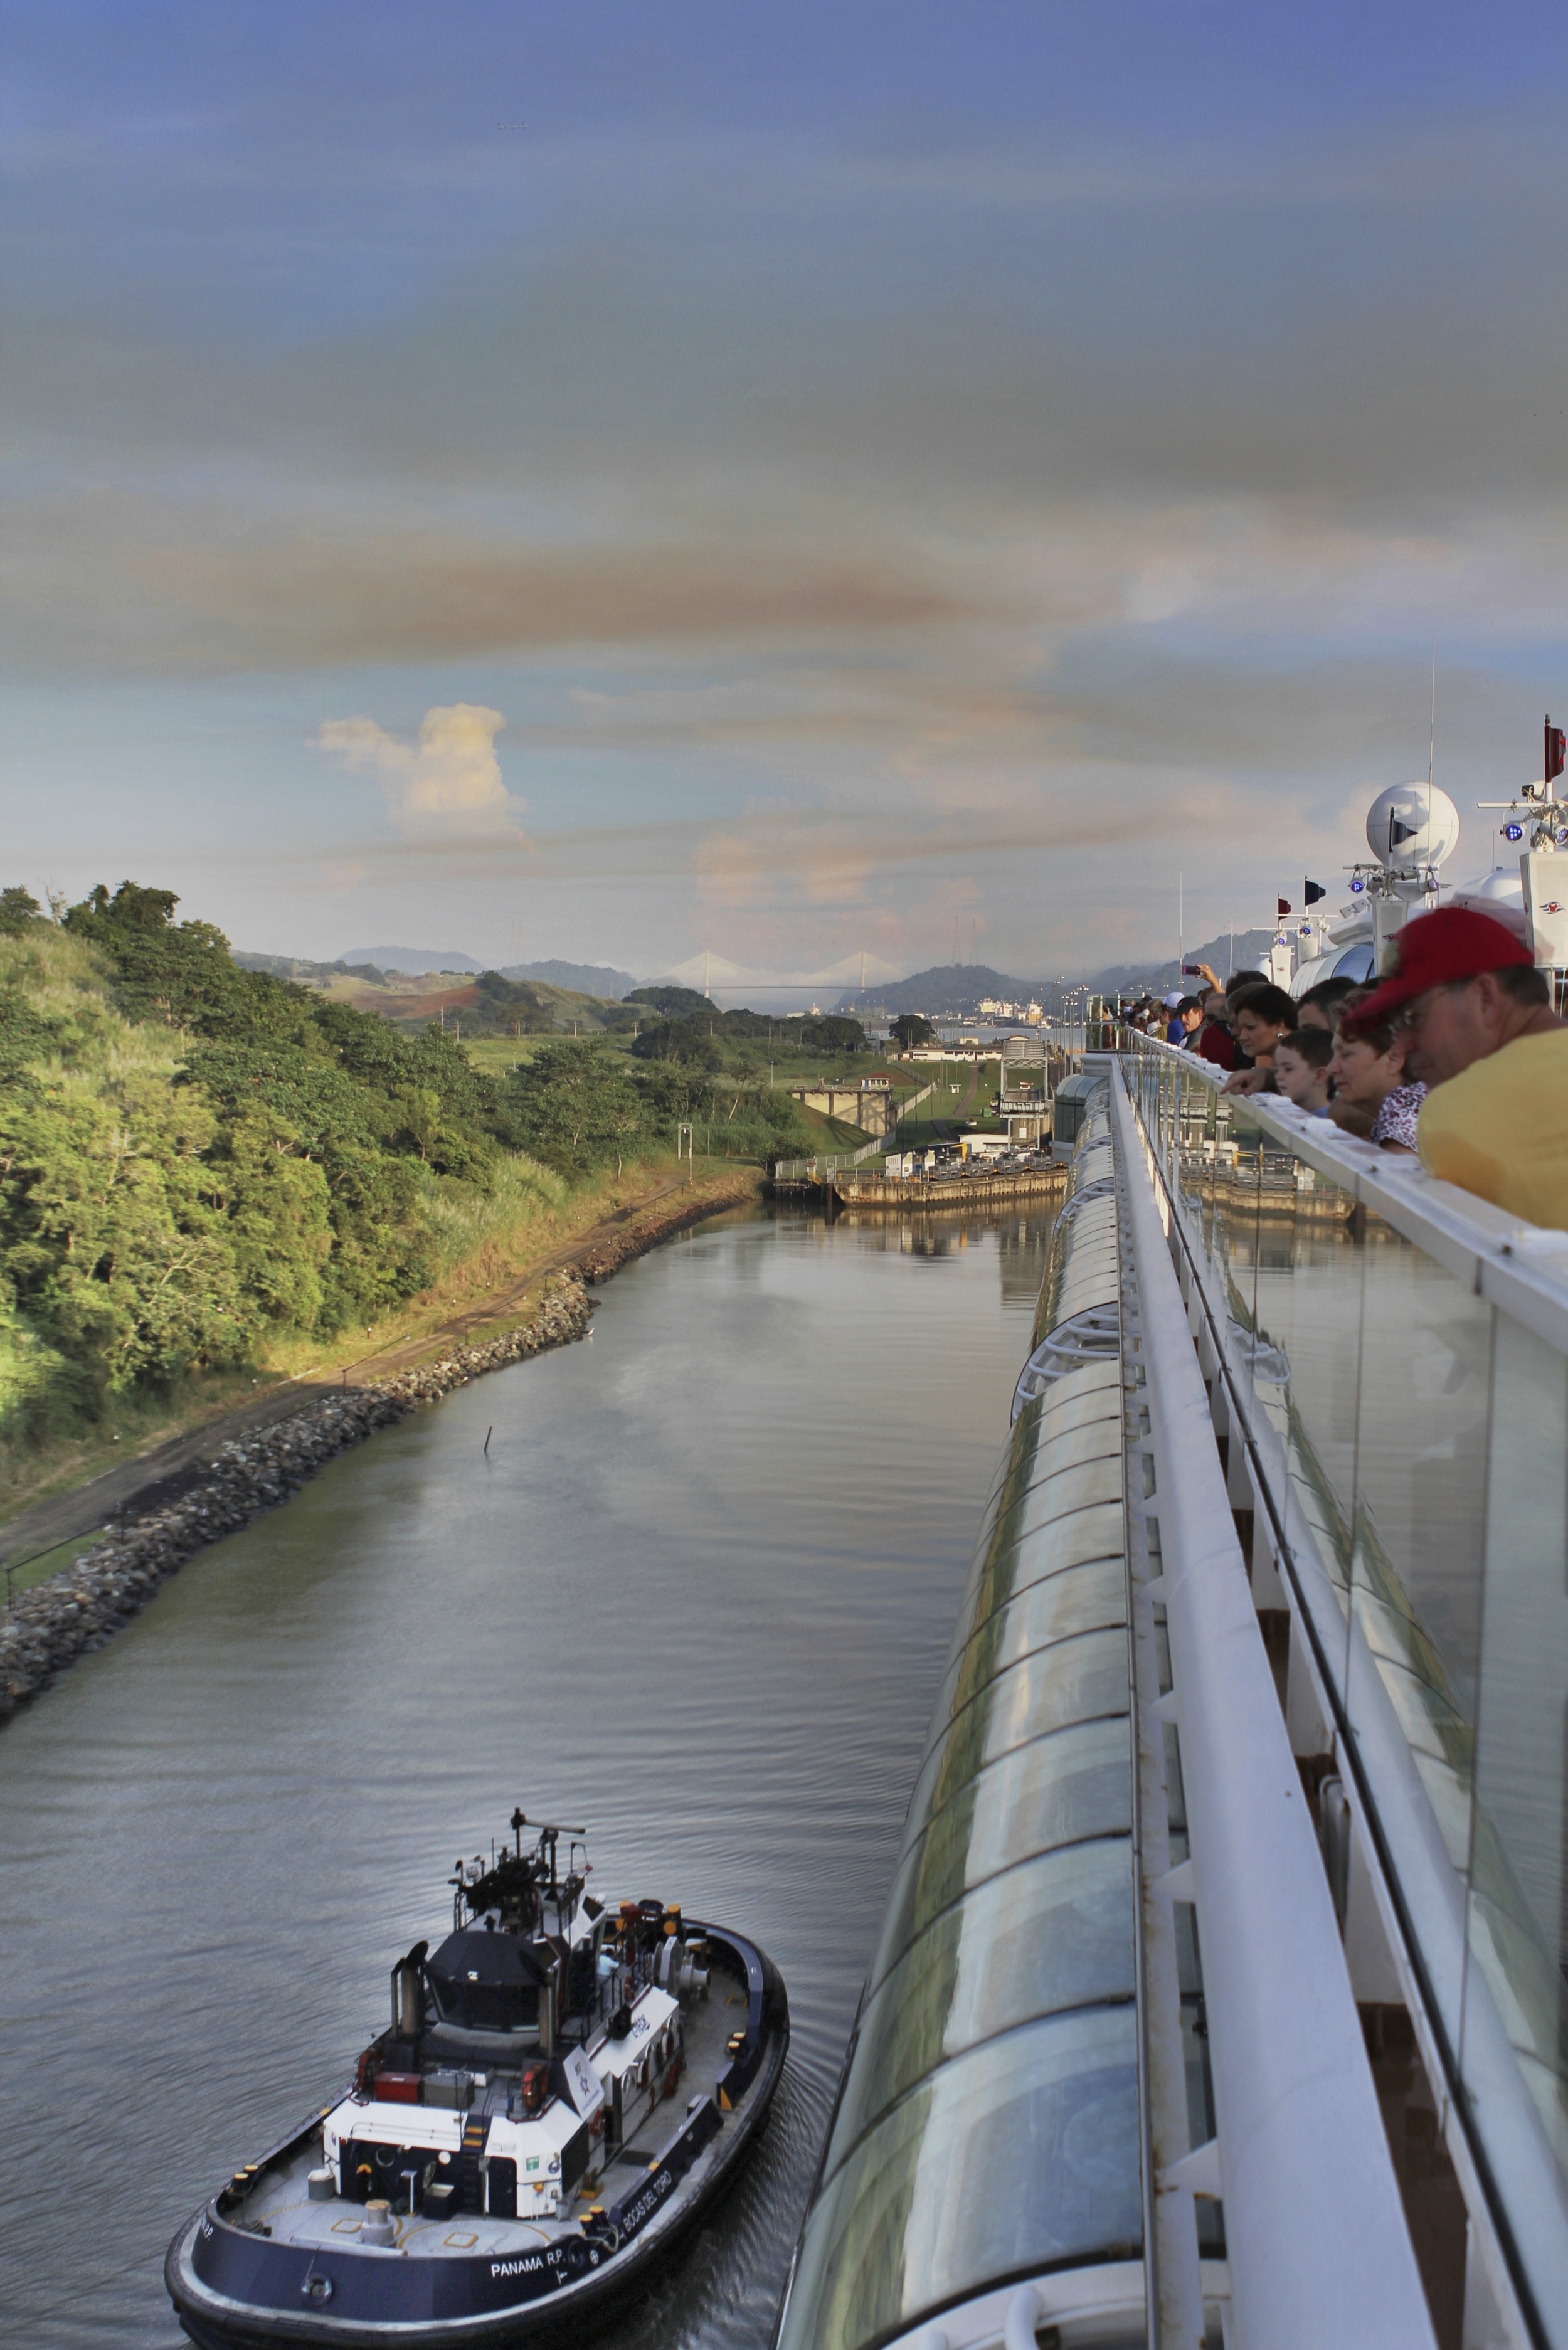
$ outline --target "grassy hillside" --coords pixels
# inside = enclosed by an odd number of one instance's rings
[[[129,884],[95,893],[55,924],[16,889],[0,895],[0,1484],[16,1482],[25,1452],[113,1417],[130,1427],[192,1379],[244,1383],[262,1367],[307,1357],[338,1332],[375,1326],[527,1219],[558,1211],[571,1192],[632,1161],[669,1155],[679,1122],[701,1121],[716,1156],[752,1159],[810,1145],[789,1097],[713,1086],[710,1074],[671,1063],[637,1063],[605,1041],[539,1036],[508,1066],[478,1068],[454,1035],[428,1025],[410,1034],[319,992],[235,965],[222,934],[201,921],[176,922],[173,895]]]

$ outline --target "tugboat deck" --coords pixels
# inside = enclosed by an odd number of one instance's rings
[[[620,2148],[603,2169],[590,2169],[557,2219],[510,2218],[460,2211],[434,2220],[406,2211],[393,2214],[394,2239],[390,2246],[360,2241],[369,2218],[366,2208],[339,2199],[310,2200],[309,2174],[324,2163],[320,2121],[283,2158],[262,2172],[253,2191],[230,2213],[231,2221],[244,2230],[301,2247],[354,2251],[366,2257],[432,2259],[509,2258],[581,2232],[581,2222],[595,2204],[612,2210],[634,2195],[639,2178],[659,2167],[701,2101],[715,2096],[718,2081],[729,2064],[728,2037],[746,2020],[747,1994],[726,1971],[716,1970],[707,1999],[692,2002],[685,2012],[685,2064],[680,2088],[639,2122],[636,2144]],[[515,2082],[497,2074],[487,2087],[486,2097],[502,2110]],[[688,2174],[695,2182],[716,2151],[708,2148]],[[430,2108],[410,2107],[424,2122],[439,2118]]]

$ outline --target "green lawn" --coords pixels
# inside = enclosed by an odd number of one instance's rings
[[[989,1060],[978,1063],[964,1061],[899,1065],[900,1080],[917,1076],[919,1086],[934,1080],[937,1091],[920,1103],[912,1118],[899,1122],[899,1140],[904,1149],[929,1149],[961,1128],[972,1127],[994,1107],[1000,1079],[1000,1060]]]

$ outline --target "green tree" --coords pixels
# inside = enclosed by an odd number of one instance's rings
[[[860,1021],[846,1015],[821,1015],[808,1019],[803,1024],[802,1039],[808,1049],[824,1053],[843,1054],[863,1051],[866,1046],[866,1035]]]
[[[898,1015],[891,1024],[891,1035],[901,1049],[907,1051],[933,1040],[936,1033],[932,1024],[924,1015],[912,1013]]]
[[[679,984],[664,983],[633,990],[622,1000],[624,1004],[638,1007],[646,1006],[665,1018],[694,1018],[705,1020],[715,1013],[710,999],[697,991]]]
[[[622,1157],[628,1141],[642,1126],[641,1102],[617,1055],[597,1041],[562,1039],[544,1049],[513,1074],[513,1099],[517,1132],[530,1154],[570,1175]]]
[[[333,1233],[327,1177],[320,1164],[299,1154],[298,1137],[259,1105],[234,1121],[223,1132],[221,1148],[208,1156],[209,1180],[213,1204],[224,1214],[247,1327],[261,1324],[308,1332],[318,1325],[325,1298],[323,1274],[332,1248]]]
[[[39,916],[41,910],[37,903],[23,887],[11,886],[0,889],[0,935],[16,936],[21,934],[27,923]]]
[[[233,1250],[202,1154],[213,1139],[213,1113],[199,1095],[139,1076],[110,1097],[77,1087],[7,1104],[0,1118],[0,1243],[17,1305],[45,1342],[89,1370],[99,1390],[121,1391],[142,1381],[167,1382],[188,1369],[243,1359],[247,1338]]]
[[[693,1020],[681,1018],[655,1021],[634,1040],[630,1050],[639,1060],[665,1061],[708,1071],[717,1071],[723,1064],[722,1050],[706,1026]]]

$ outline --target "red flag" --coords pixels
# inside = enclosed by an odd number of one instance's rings
[[[1291,902],[1280,897],[1277,901],[1277,920],[1284,920],[1292,911]]]
[[[1568,749],[1568,735],[1564,729],[1552,726],[1548,716],[1544,731],[1544,779],[1549,785],[1564,773],[1565,753]]]

